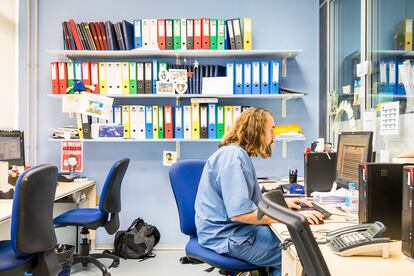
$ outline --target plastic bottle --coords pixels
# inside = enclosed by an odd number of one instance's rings
[[[356,189],[356,184],[354,183],[349,183],[348,186],[348,191],[345,197],[345,217],[346,221],[357,222],[358,218],[359,197],[358,192]]]

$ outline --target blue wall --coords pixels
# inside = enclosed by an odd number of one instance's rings
[[[296,142],[289,145],[287,159],[281,158],[281,144],[276,144],[276,152],[270,160],[255,160],[258,176],[286,176],[289,167],[299,168],[303,172],[303,148],[317,137],[319,108],[318,99],[319,60],[318,9],[317,1],[302,0],[254,1],[192,1],[188,0],[174,1],[159,0],[151,1],[137,1],[129,0],[107,1],[97,0],[83,1],[79,0],[65,1],[41,0],[39,8],[39,121],[39,140],[38,163],[47,162],[60,163],[60,144],[55,142],[47,142],[51,135],[47,129],[75,122],[60,112],[61,101],[47,97],[51,90],[50,62],[56,59],[46,54],[47,49],[63,49],[61,22],[73,18],[76,22],[103,21],[110,20],[114,22],[123,19],[132,20],[138,18],[179,18],[212,17],[218,18],[253,17],[253,44],[255,49],[300,49],[304,51],[296,60],[288,62],[288,76],[285,82],[285,86],[305,91],[308,95],[302,100],[288,102],[288,115],[286,119],[281,118],[281,102],[270,100],[264,101],[225,100],[222,104],[255,105],[267,107],[272,110],[277,124],[301,123],[308,142]],[[135,217],[142,217],[159,228],[162,234],[161,243],[175,244],[182,243],[186,240],[179,230],[177,211],[168,178],[168,167],[163,167],[161,158],[163,150],[174,150],[175,143],[97,143],[84,145],[84,175],[97,180],[97,190],[99,194],[108,169],[114,161],[125,156],[131,157],[131,162],[122,189],[121,228],[125,228]],[[218,148],[216,143],[181,143],[181,158],[207,158]],[[135,100],[127,102],[133,104],[175,104],[170,100]],[[103,231],[98,231],[97,243],[111,243],[114,239]]]

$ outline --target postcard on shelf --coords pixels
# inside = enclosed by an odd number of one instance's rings
[[[124,136],[124,126],[113,123],[95,123],[91,125],[91,135],[92,139],[109,138],[123,138]]]
[[[80,100],[79,107],[79,113],[97,117],[102,119],[109,120],[111,113],[113,101],[113,98],[108,97],[100,95],[89,93],[81,93],[82,96]]]
[[[171,82],[187,82],[187,70],[185,69],[169,69],[170,79]]]
[[[83,164],[83,142],[80,140],[63,140],[61,144],[61,169],[60,167],[61,172],[82,172]]]

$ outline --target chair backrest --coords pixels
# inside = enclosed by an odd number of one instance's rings
[[[177,162],[171,166],[169,173],[170,182],[173,190],[179,214],[180,226],[181,232],[190,236],[196,235],[195,216],[195,212],[194,205],[200,179],[205,163],[203,160],[183,160]]]
[[[120,160],[113,164],[108,174],[103,187],[99,204],[99,208],[101,212],[114,214],[121,212],[121,190],[120,192],[122,182],[130,161],[128,157]]]
[[[58,170],[56,166],[46,164],[34,167],[22,173],[17,180],[15,190],[13,202],[11,229],[11,235],[12,247],[16,254],[22,256],[35,253],[43,252],[54,248],[57,242],[53,221],[53,209],[57,183],[57,174]]]
[[[303,267],[303,275],[312,276],[329,276],[330,273],[319,247],[310,229],[307,219],[303,216],[293,211],[288,208],[281,192],[277,190],[265,193],[258,205],[259,210],[258,217],[261,218],[265,214],[286,225]]]

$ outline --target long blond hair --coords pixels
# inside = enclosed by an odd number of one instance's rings
[[[224,137],[219,147],[225,146],[231,144],[236,144],[242,147],[247,152],[249,156],[260,156],[264,158],[270,157],[272,152],[270,147],[266,141],[265,124],[266,126],[266,114],[272,115],[267,109],[261,108],[249,108],[243,112],[242,112],[231,129]]]

